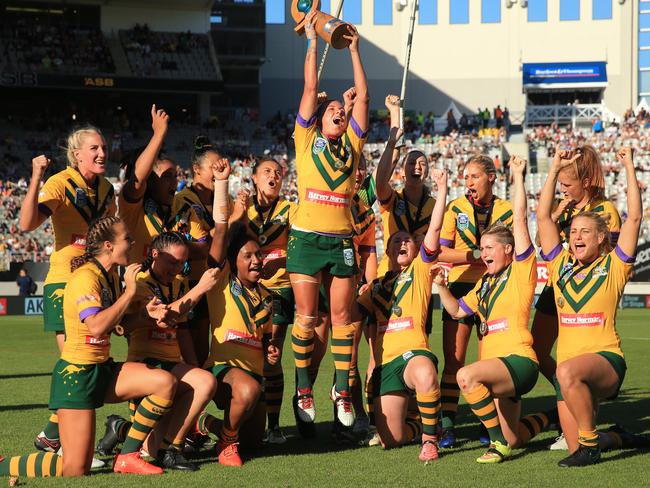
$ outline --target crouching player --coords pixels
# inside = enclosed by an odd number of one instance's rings
[[[425,463],[438,458],[437,429],[440,401],[440,392],[437,375],[437,359],[428,347],[428,337],[425,330],[432,283],[431,269],[439,253],[439,241],[447,195],[447,172],[435,170],[432,176],[439,190],[429,226],[419,250],[413,236],[402,230],[392,235],[388,243],[389,270],[383,277],[376,279],[358,300],[359,305],[370,318],[370,344],[375,366],[372,377],[373,385],[375,422],[382,445],[387,448],[414,442],[421,436],[422,445],[419,459]],[[414,391],[422,423],[407,418],[408,403]]]
[[[228,466],[239,466],[243,465],[238,449],[240,430],[246,447],[258,448],[264,435],[265,419],[265,406],[261,399],[264,364],[276,365],[280,358],[280,350],[271,343],[272,333],[272,295],[258,283],[262,275],[263,260],[257,239],[250,235],[243,226],[231,229],[229,242],[226,249],[226,234],[228,226],[228,202],[227,191],[230,166],[226,159],[220,159],[213,168],[215,176],[214,215],[215,231],[210,250],[210,258],[221,264],[216,286],[207,294],[212,335],[209,355],[204,367],[212,373],[218,382],[214,400],[217,407],[225,412],[223,421],[205,413],[200,416],[197,427],[202,434],[214,433],[220,440],[217,447],[219,463]]]
[[[142,399],[135,413],[134,423],[128,430],[122,450],[115,458],[114,471],[119,473],[158,474],[164,473],[161,468],[148,463],[139,456],[142,443],[161,418],[170,410],[178,382],[168,371],[150,369],[145,364],[131,362],[115,363],[110,356],[110,335],[118,325],[136,293],[136,277],[141,265],[128,266],[124,275],[125,289],[121,290],[117,267],[126,265],[132,241],[123,222],[118,217],[104,217],[91,224],[86,237],[86,249],[84,254],[73,259],[71,265],[72,273],[64,294],[64,316],[66,340],[61,357],[54,367],[49,406],[53,410],[58,410],[61,439],[64,454],[61,458],[52,453],[41,453],[0,460],[0,475],[25,476],[82,476],[90,472],[94,448],[95,426],[95,410],[105,403],[119,403],[136,398]],[[151,317],[161,318],[166,310],[152,301],[145,306]]]
[[[480,240],[481,257],[488,270],[468,294],[457,300],[445,285],[442,270],[435,279],[444,308],[456,320],[476,314],[480,317],[479,336],[479,361],[459,369],[457,379],[463,395],[474,413],[486,428],[490,437],[490,445],[486,453],[476,460],[480,463],[498,463],[510,457],[512,448],[521,446],[546,427],[556,414],[538,414],[520,420],[521,406],[520,397],[531,390],[537,381],[539,368],[532,344],[532,337],[528,329],[529,317],[536,284],[536,257],[527,226],[526,210],[527,206],[524,184],[525,161],[517,157],[511,157],[509,164],[514,177],[513,230],[497,223],[484,232]]]
[[[199,468],[184,458],[182,451],[186,434],[194,426],[199,414],[211,399],[216,389],[216,381],[210,373],[198,367],[192,339],[185,320],[188,313],[215,284],[218,272],[216,268],[206,270],[196,285],[190,290],[188,280],[180,274],[189,255],[188,242],[180,233],[164,232],[155,237],[149,250],[149,255],[142,265],[143,271],[138,274],[136,295],[131,304],[122,323],[129,339],[128,361],[143,362],[151,368],[169,371],[179,382],[172,410],[163,419],[144,444],[144,450],[157,458],[158,465],[168,469],[195,471]],[[116,415],[110,415],[106,421],[107,432],[98,445],[97,451],[104,454],[111,453],[118,442],[122,442],[131,423]],[[157,321],[147,316],[144,307],[152,298],[165,306],[165,317]]]

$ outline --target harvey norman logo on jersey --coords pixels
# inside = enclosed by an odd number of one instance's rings
[[[253,336],[231,329],[226,332],[225,338],[225,342],[235,342],[243,346],[258,350],[262,350],[262,342]]]
[[[566,327],[590,327],[603,326],[605,322],[604,313],[600,312],[596,313],[570,314],[560,313],[560,325]]]
[[[378,331],[381,333],[390,333],[408,329],[414,329],[413,320],[410,316],[405,318],[395,318],[378,326]]]
[[[346,194],[339,193],[315,189],[311,188],[307,188],[306,193],[306,200],[315,203],[344,207],[348,206],[349,200]]]

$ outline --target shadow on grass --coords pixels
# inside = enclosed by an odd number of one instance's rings
[[[18,411],[25,410],[44,409],[48,409],[48,404],[25,404],[21,405],[0,405],[0,412],[5,411]]]
[[[0,380],[11,379],[31,378],[51,376],[52,372],[48,372],[30,373],[16,374],[4,375],[0,375]]]

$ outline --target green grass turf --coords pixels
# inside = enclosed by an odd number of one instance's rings
[[[386,451],[376,448],[339,449],[330,439],[332,408],[327,396],[333,372],[331,358],[326,356],[316,385],[317,427],[320,434],[316,440],[303,441],[296,435],[290,401],[291,388],[286,388],[281,421],[286,433],[293,435],[283,447],[267,447],[241,469],[220,467],[214,460],[214,456],[202,456],[200,471],[192,474],[168,473],[161,477],[142,478],[128,475],[115,475],[104,469],[84,479],[21,479],[21,485],[38,486],[102,487],[159,486],[302,486],[322,485],[347,486],[476,486],[480,485],[499,486],[638,486],[650,484],[647,468],[650,464],[650,454],[632,451],[604,453],[602,463],[592,467],[568,470],[555,465],[566,453],[545,450],[556,434],[548,431],[535,438],[527,449],[517,450],[513,460],[500,465],[482,466],[473,461],[484,451],[475,440],[478,430],[476,421],[464,404],[460,407],[458,433],[463,442],[457,449],[442,452],[442,457],[432,465],[424,466],[418,460],[419,446],[412,446]],[[6,456],[33,452],[32,440],[45,424],[49,415],[47,408],[51,370],[57,358],[53,336],[43,332],[40,317],[2,317],[0,324],[0,453]],[[636,432],[650,432],[650,363],[647,352],[650,345],[650,313],[642,310],[626,310],[619,313],[619,328],[627,358],[628,370],[621,394],[616,401],[602,404],[599,425],[606,426],[618,421]],[[551,386],[541,376],[538,385],[524,400],[523,411],[528,413],[548,408],[553,400]],[[105,406],[98,413],[98,435],[103,435],[103,419],[110,413],[127,414],[126,405]],[[113,338],[113,354],[118,361],[125,357],[125,340]],[[437,326],[431,337],[432,350],[441,358],[441,331]],[[286,340],[284,363],[286,371],[291,371],[292,355]],[[467,361],[476,359],[476,340],[473,338]],[[365,343],[361,351],[361,364],[368,359]],[[288,375],[291,385],[293,373]]]

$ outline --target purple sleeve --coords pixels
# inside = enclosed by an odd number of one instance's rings
[[[440,253],[440,249],[432,253],[428,251],[424,245],[423,243],[420,248],[420,253],[422,260],[426,263],[431,263],[435,261]]]
[[[298,112],[296,119],[297,125],[298,123],[301,127],[306,129],[310,127],[315,123],[316,119],[316,114],[312,115],[308,120],[305,120]]]
[[[48,206],[43,203],[38,203],[38,211],[44,215],[45,215],[48,217],[50,217],[52,215],[52,211],[51,210]]]
[[[462,297],[458,302],[460,308],[466,313],[470,316],[475,314],[475,313],[467,304]]]
[[[523,261],[527,259],[530,255],[534,253],[535,250],[533,245],[531,244],[530,246],[524,253],[515,255],[515,260],[518,261]]]
[[[367,130],[366,132],[362,131],[354,117],[351,116],[350,121],[350,125],[352,128],[355,134],[358,138],[363,139],[367,136]]]
[[[448,247],[452,247],[454,243],[453,241],[448,239],[442,238],[440,238],[439,241],[440,245],[443,246]]]
[[[554,249],[547,255],[542,251],[541,254],[542,258],[546,261],[552,261],[562,252],[563,248],[562,244],[558,243]]]
[[[207,241],[207,237],[203,237],[203,238],[198,239],[194,242],[205,242]]]
[[[100,307],[94,306],[96,307],[90,307],[83,310],[79,313],[79,317],[82,322],[87,318],[98,313],[103,309]]]
[[[634,263],[636,259],[636,255],[632,256],[628,256],[618,245],[615,248],[615,252],[618,258],[622,261],[627,264],[632,264]]]

